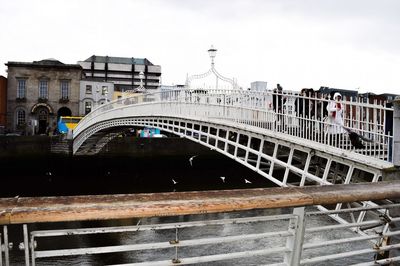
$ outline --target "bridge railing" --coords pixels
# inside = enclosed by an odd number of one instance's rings
[[[400,198],[400,182],[381,182],[345,185],[313,186],[298,188],[269,188],[236,190],[114,195],[19,198],[0,198],[0,224],[3,228],[0,238],[0,265],[33,265],[40,263],[51,265],[89,264],[154,265],[191,264],[222,261],[229,262],[240,260],[240,264],[294,265],[323,264],[333,261],[335,265],[377,265],[400,261],[398,237],[400,233],[397,225],[400,221],[398,210],[399,205],[392,201]],[[385,202],[380,206],[372,206],[359,202],[365,200]],[[338,210],[328,208],[337,203],[348,206]],[[326,211],[317,211],[314,204],[326,205]],[[329,218],[338,217],[346,221],[339,225]],[[77,223],[78,221],[96,221],[93,225]],[[105,223],[117,219],[124,219],[114,223]],[[58,222],[75,222],[69,225]],[[120,256],[111,256],[114,254],[125,254]],[[20,249],[19,253],[11,248]]]
[[[145,115],[143,111],[150,112],[147,114],[168,115],[187,117],[193,119],[215,119],[232,123],[249,125],[319,143],[362,154],[383,160],[391,161],[393,141],[393,109],[385,106],[386,102],[364,103],[357,101],[344,99],[341,103],[343,111],[343,121],[341,125],[329,119],[329,113],[326,107],[330,101],[322,96],[304,96],[291,92],[280,93],[268,91],[264,92],[213,90],[197,90],[193,91],[185,90],[170,90],[144,94],[135,95],[120,99],[99,107],[85,117],[75,130],[74,136],[78,135],[85,127],[101,120],[104,114],[115,109],[125,109],[126,116]],[[362,141],[359,137],[365,138]]]

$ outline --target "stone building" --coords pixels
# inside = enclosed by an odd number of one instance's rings
[[[82,76],[82,69],[80,65],[76,64],[66,64],[54,59],[46,59],[46,60],[27,62],[10,62],[6,63],[8,70],[7,99],[7,130],[15,132],[19,132],[23,134],[45,134],[56,127],[58,116],[79,116],[80,81]]]
[[[120,92],[137,88],[140,84],[139,72],[143,72],[144,76],[143,83],[144,87],[149,90],[157,89],[160,84],[161,78],[161,66],[152,64],[147,58],[134,58],[99,56],[94,55],[83,61],[78,61],[78,64],[82,66],[83,70],[83,79],[101,82],[110,82],[114,83],[114,90]]]
[[[1,76],[0,77],[0,134],[3,134],[5,130],[6,122],[6,114],[7,108],[6,110],[7,102],[7,80],[5,77]]]

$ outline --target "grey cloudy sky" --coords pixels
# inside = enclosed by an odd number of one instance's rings
[[[203,73],[209,69],[210,61],[207,52],[212,43],[217,49],[216,67],[221,74],[236,78],[242,87],[249,87],[251,82],[256,80],[267,81],[270,89],[279,83],[286,89],[299,90],[304,87],[318,88],[324,86],[346,89],[360,88],[360,92],[391,93],[400,93],[400,1],[396,0],[187,0],[95,0],[16,0],[10,1],[0,0],[0,23],[2,31],[0,39],[0,75],[6,75],[6,61],[34,61],[49,58],[55,58],[65,63],[75,63],[94,55],[102,55],[128,57],[145,57],[155,64],[162,65],[163,84],[183,84],[187,75]]]

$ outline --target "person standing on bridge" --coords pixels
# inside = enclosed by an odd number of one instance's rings
[[[344,126],[343,113],[343,105],[341,101],[342,97],[340,93],[336,92],[334,95],[332,100],[330,100],[326,108],[327,108],[328,113],[327,126],[327,132],[330,136],[329,137],[329,144],[338,147],[339,142],[342,138],[342,134],[346,132],[345,131],[343,127]]]
[[[277,84],[277,88],[275,89],[274,89],[273,102],[273,107],[275,112],[278,113],[282,113],[282,107],[286,100],[286,97],[282,98],[283,90],[280,84]]]
[[[277,84],[277,88],[274,89],[273,98],[273,108],[275,112],[277,115],[277,119],[278,123],[276,124],[278,132],[279,131],[284,131],[284,117],[282,116],[283,112],[283,106],[286,102],[286,97],[283,97],[283,89],[280,84]]]

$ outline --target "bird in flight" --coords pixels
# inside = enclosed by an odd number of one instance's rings
[[[197,155],[195,155],[191,157],[190,156],[189,161],[190,165],[193,166],[193,160],[196,156],[197,158]]]
[[[178,183],[178,182],[173,179],[172,180],[172,181],[174,185]]]
[[[225,176],[222,176],[220,177],[223,182],[225,183]]]
[[[246,184],[251,184],[251,182],[249,180],[245,179],[244,180]]]

